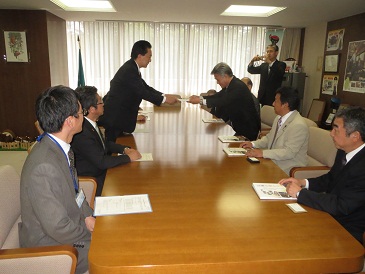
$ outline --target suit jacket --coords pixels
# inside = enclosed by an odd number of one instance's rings
[[[213,110],[212,114],[223,119],[227,122],[229,121],[232,127],[235,131],[237,135],[242,135],[251,140],[255,140],[257,138],[260,127],[260,120],[253,101],[252,94],[244,83],[239,79],[234,76],[233,77],[227,88],[223,89],[217,93],[211,96],[204,96],[208,108],[212,108]]]
[[[162,103],[163,99],[162,93],[147,85],[139,73],[137,65],[133,59],[131,59],[122,65],[119,69],[110,83],[110,89],[107,95],[108,95],[104,105],[104,115],[99,120],[100,124],[104,126],[107,130],[108,127],[115,128],[121,131],[131,133],[135,130],[136,123],[140,102],[141,104],[142,99],[146,100],[156,105],[160,105]]]
[[[276,60],[270,69],[270,74],[269,71],[269,64],[265,62],[259,66],[249,65],[248,68],[248,72],[252,74],[260,74],[260,82],[259,86],[258,95],[259,102],[263,105],[269,105],[271,106],[275,99],[275,93],[277,89],[281,86],[283,78],[285,72],[286,64],[278,60]]]
[[[275,133],[277,129],[279,116],[276,117],[273,123],[273,127],[268,134],[259,140],[253,142],[255,147],[265,149],[263,152],[263,157],[272,159],[274,163],[278,165],[283,171],[289,174],[291,168],[297,166],[306,166],[308,160],[307,155],[309,132],[307,124],[298,111],[295,110],[287,119],[278,131],[274,140]],[[271,144],[273,144],[272,148],[270,150]]]
[[[70,171],[68,161],[64,153],[58,145],[51,140],[48,136],[44,136],[40,142],[36,144],[28,156],[22,169],[20,190],[21,212],[22,223],[19,224],[20,247],[28,247],[58,245],[66,244],[73,245],[77,248],[79,253],[77,267],[77,273],[84,273],[88,268],[88,259],[87,259],[91,238],[91,234],[86,227],[85,218],[92,215],[93,211],[89,206],[85,199],[80,209],[77,205],[74,184]]]
[[[75,166],[79,175],[96,177],[97,187],[96,195],[99,196],[101,195],[106,173],[108,168],[114,167],[125,163],[129,163],[130,159],[128,155],[112,156],[109,154],[114,153],[122,153],[126,147],[109,141],[104,141],[104,145],[93,125],[86,119],[83,120],[83,130],[74,136],[71,145],[75,155]]]
[[[309,179],[309,190],[302,189],[298,197],[298,202],[300,203],[329,213],[347,230],[361,243],[363,242],[363,234],[365,230],[365,148],[362,148],[343,168],[341,162],[345,154],[343,150],[338,150],[336,157],[335,162],[330,171],[326,174],[316,178]]]

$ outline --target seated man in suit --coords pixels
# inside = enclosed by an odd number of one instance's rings
[[[251,93],[246,85],[239,79],[234,76],[230,67],[224,63],[218,63],[213,69],[211,73],[217,81],[217,82],[222,88],[222,90],[211,96],[196,96],[194,95],[189,98],[189,102],[193,104],[198,104],[205,105],[209,108],[212,108],[211,113],[217,117],[221,118],[235,130],[236,134],[234,135],[244,136],[250,140],[254,140],[257,138],[260,128],[260,120],[256,111],[255,108]]]
[[[141,158],[141,154],[136,150],[104,139],[99,128],[96,123],[98,119],[103,113],[104,109],[103,102],[99,96],[95,87],[87,86],[83,86],[76,89],[81,104],[83,109],[86,110],[86,115],[82,127],[83,131],[75,135],[71,144],[73,150],[75,154],[75,165],[79,175],[96,177],[97,187],[96,196],[101,196],[107,169],[113,167],[136,160]],[[121,155],[115,156],[109,155],[112,153],[120,153]]]
[[[350,107],[341,110],[336,113],[331,136],[335,145],[338,150],[334,164],[328,173],[316,178],[306,179],[302,179],[288,178],[280,180],[279,184],[286,186],[287,193],[293,197],[297,197],[298,203],[329,213],[350,233],[361,243],[363,242],[363,234],[365,230],[365,124],[365,109],[358,107]]]
[[[245,77],[240,80],[243,82],[244,82],[250,91],[251,92],[255,107],[255,108],[258,113],[260,119],[260,105],[259,101],[256,97],[252,92],[253,83],[252,82],[250,78],[246,77]]]
[[[92,215],[93,211],[88,204],[81,188],[79,189],[77,174],[73,164],[74,158],[70,143],[74,135],[82,130],[83,112],[74,90],[63,86],[56,86],[48,89],[39,96],[36,102],[36,115],[41,127],[45,132],[39,137],[39,141],[28,156],[22,170],[20,188],[21,214],[22,220],[19,226],[20,247],[27,247],[61,245],[72,245],[78,249],[78,258],[76,273],[85,273],[88,269],[88,254],[91,238],[91,233],[94,229],[95,219]]]
[[[295,89],[288,87],[281,87],[276,91],[275,100],[273,104],[276,114],[278,115],[273,122],[273,127],[267,135],[256,141],[252,142],[244,142],[239,146],[249,149],[246,154],[249,157],[260,157],[272,159],[274,163],[278,165],[283,171],[289,174],[291,168],[297,166],[307,166],[307,155],[309,132],[306,122],[297,110],[300,101],[298,93]]]

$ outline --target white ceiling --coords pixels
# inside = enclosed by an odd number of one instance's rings
[[[40,9],[49,11],[57,16],[69,21],[121,20],[126,21],[178,22],[232,24],[271,26],[294,27],[305,27],[316,24],[320,22],[327,22],[358,14],[365,12],[365,0],[226,0],[120,0],[110,0],[117,11],[116,13],[80,12],[66,12],[48,0],[0,0],[0,9]],[[267,18],[229,17],[219,15],[231,4],[240,4],[286,6],[287,9]]]

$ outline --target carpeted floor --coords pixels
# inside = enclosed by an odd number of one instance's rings
[[[0,166],[3,165],[10,165],[14,167],[18,173],[20,175],[25,160],[28,154],[26,151],[0,151]]]

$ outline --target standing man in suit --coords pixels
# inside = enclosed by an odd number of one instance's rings
[[[101,132],[97,124],[97,120],[104,113],[104,106],[101,97],[99,96],[96,87],[86,86],[76,88],[82,108],[87,111],[82,126],[82,132],[75,135],[72,141],[71,146],[75,154],[75,165],[79,175],[95,177],[97,182],[96,196],[101,196],[107,169],[110,168],[139,159],[141,155],[138,151],[127,146],[120,145],[113,142],[104,140]],[[122,155],[115,156],[109,155],[112,153],[118,153]]]
[[[275,100],[273,104],[275,112],[278,115],[273,122],[273,127],[267,135],[256,141],[252,142],[244,142],[239,146],[250,150],[247,151],[246,156],[251,157],[260,157],[272,159],[274,163],[278,165],[283,171],[289,174],[291,168],[298,166],[307,166],[307,155],[309,132],[306,122],[297,110],[300,101],[297,90],[289,87],[281,87],[276,91]]]
[[[289,178],[280,180],[279,184],[286,186],[287,193],[293,197],[297,197],[298,203],[309,206],[316,209],[324,211],[330,214],[361,243],[363,242],[363,234],[365,230],[365,124],[365,109],[358,107],[350,107],[336,112],[331,133],[335,146],[338,150],[334,164],[328,173],[317,178],[305,179],[301,179]]]
[[[261,105],[267,105],[271,106],[275,99],[275,92],[281,85],[285,71],[286,65],[284,62],[277,60],[277,57],[279,49],[277,45],[269,45],[266,49],[266,55],[262,56],[255,56],[251,61],[248,66],[248,72],[252,74],[260,74],[260,81],[258,93],[258,98]],[[253,66],[256,61],[264,61],[261,65],[257,66]]]
[[[21,210],[22,221],[19,226],[20,247],[27,247],[59,245],[70,244],[78,249],[78,259],[76,273],[85,273],[88,269],[88,253],[90,245],[91,233],[94,229],[95,219],[92,215],[93,211],[89,206],[81,189],[79,188],[77,174],[73,164],[73,157],[70,143],[74,135],[82,130],[83,112],[74,90],[63,86],[56,86],[48,89],[39,96],[36,102],[36,115],[41,127],[45,132],[42,139],[34,147],[28,156],[22,169],[20,190]]]
[[[158,106],[162,103],[173,104],[177,102],[177,98],[174,96],[165,95],[149,86],[146,83],[141,77],[140,68],[146,68],[151,61],[152,54],[151,45],[148,41],[141,40],[134,43],[131,53],[131,59],[125,63],[120,68],[115,75],[110,84],[110,89],[105,104],[105,110],[104,114],[100,119],[100,125],[104,126],[106,138],[109,141],[115,142],[117,137],[122,133],[129,134],[135,130],[139,107],[142,99],[146,100]]]
[[[244,136],[250,140],[254,140],[257,138],[260,128],[260,120],[255,108],[251,93],[246,85],[239,79],[234,76],[230,67],[225,63],[218,63],[213,69],[211,73],[222,88],[222,90],[211,96],[196,96],[194,95],[189,98],[189,103],[205,105],[209,108],[212,108],[211,113],[217,117],[225,120],[225,122],[232,126],[236,133],[235,135]]]

